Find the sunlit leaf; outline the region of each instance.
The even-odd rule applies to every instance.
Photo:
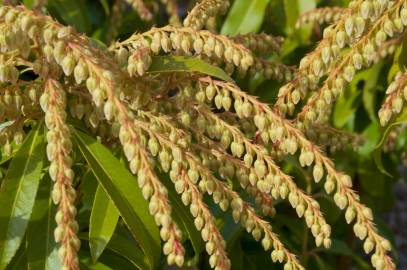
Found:
[[[119,217],[119,213],[117,209],[113,203],[107,195],[101,186],[99,185],[95,194],[93,206],[90,221],[89,231],[90,245],[91,254],[94,261],[96,261],[103,251],[113,234]]]
[[[154,269],[161,252],[160,245],[160,239],[157,226],[153,218],[149,213],[148,208],[148,203],[143,197],[140,188],[138,187],[136,179],[112,153],[95,139],[78,130],[72,129],[75,141],[83,155],[103,189],[116,206],[121,216],[146,256],[149,262],[150,269]]]
[[[53,202],[51,197],[52,187],[52,181],[47,173],[41,181],[38,191],[30,222],[28,226],[26,240],[28,264],[31,269],[40,269],[49,270],[58,269],[61,267],[57,252],[57,245],[54,239],[54,230],[56,227],[55,217],[56,211],[56,207]]]
[[[45,146],[43,125],[39,124],[32,130],[11,162],[4,180],[3,180],[0,191],[0,269],[4,269],[14,256],[19,247],[26,232],[27,227],[34,205],[36,195],[42,174]]]
[[[196,72],[212,76],[221,79],[225,81],[234,82],[223,70],[204,61],[195,57],[173,56],[154,56],[152,59],[152,63],[147,73],[182,72]]]
[[[233,4],[221,29],[221,34],[228,35],[246,34],[248,33],[257,32],[260,28],[263,21],[266,8],[270,0],[235,0]]]

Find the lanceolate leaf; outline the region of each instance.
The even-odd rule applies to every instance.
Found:
[[[235,0],[233,5],[223,25],[221,30],[221,34],[227,35],[248,34],[246,33],[256,32],[259,30],[263,21],[266,8],[270,0]]]
[[[100,185],[99,185],[96,192],[92,209],[90,220],[89,234],[90,244],[90,249],[93,260],[96,261],[103,251],[110,240],[113,234],[119,218],[119,213],[117,209],[106,193]]]
[[[148,203],[144,198],[135,178],[124,166],[119,160],[114,157],[112,153],[95,139],[78,130],[73,129],[74,139],[83,155],[103,189],[118,209],[121,216],[146,256],[149,262],[150,269],[153,269],[158,261],[161,253],[160,246],[160,239],[157,226],[153,218],[149,213],[148,208]]]
[[[18,250],[11,261],[5,269],[6,270],[26,270],[28,269],[27,256],[27,251],[25,246],[21,244]]]
[[[58,269],[61,267],[57,252],[57,246],[54,240],[54,230],[56,227],[55,217],[56,207],[53,203],[51,195],[52,189],[52,181],[47,173],[46,175],[41,181],[30,221],[28,226],[26,239],[27,243],[27,256],[30,269],[38,269],[49,270]]]
[[[131,236],[127,234],[127,230],[119,223],[117,226],[116,232],[112,235],[110,240],[106,247],[105,251],[101,256],[99,260],[101,261],[104,256],[110,252],[117,254],[119,256],[124,258],[133,264],[137,268],[141,270],[148,269],[148,266],[143,252],[138,245]],[[85,234],[81,234],[80,238],[86,241],[90,241]]]
[[[4,269],[15,254],[19,247],[25,234],[27,227],[33,208],[42,173],[44,158],[44,151],[45,147],[44,136],[44,129],[42,124],[40,124],[32,130],[11,162],[4,180],[0,189],[0,269]]]
[[[200,59],[191,57],[177,56],[154,56],[152,59],[152,63],[147,73],[180,72],[197,72],[212,76],[228,82],[234,82],[223,70],[204,61]]]

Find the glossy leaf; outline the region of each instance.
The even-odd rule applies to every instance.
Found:
[[[90,248],[92,257],[95,262],[102,253],[113,234],[117,223],[119,218],[119,213],[117,209],[106,193],[100,185],[99,185],[96,191],[90,219],[89,235],[90,243]]]
[[[27,251],[25,245],[20,245],[20,246],[17,252],[9,264],[5,269],[6,270],[28,270],[27,255]]]
[[[200,59],[194,57],[174,56],[154,56],[152,59],[152,63],[147,73],[180,72],[196,72],[212,76],[229,82],[234,82],[223,70],[204,61]]]
[[[270,0],[235,0],[233,4],[221,29],[221,34],[228,35],[246,34],[259,31],[264,18],[266,7]]]
[[[61,267],[57,252],[57,245],[54,239],[54,230],[56,227],[55,217],[56,211],[56,207],[53,203],[51,195],[52,189],[52,181],[47,173],[41,181],[32,214],[28,227],[26,240],[27,246],[27,251],[28,265],[30,269],[38,269],[49,270],[58,269]]]
[[[124,258],[134,266],[135,268],[143,270],[144,269],[148,269],[148,262],[146,261],[146,257],[143,252],[134,239],[131,235],[128,235],[128,231],[118,222],[115,233],[111,237],[111,238],[99,260],[100,262],[104,258],[106,254],[113,253],[119,256]],[[88,235],[82,234],[80,236],[81,240],[89,241]]]
[[[44,126],[40,124],[32,130],[11,162],[4,180],[3,180],[0,191],[0,269],[4,269],[15,254],[19,247],[26,232],[27,227],[34,205],[36,195],[42,174],[44,162],[45,141],[44,140]]]
[[[95,139],[80,131],[72,129],[75,141],[94,174],[108,196],[113,201],[119,212],[129,229],[133,234],[139,245],[148,259],[150,268],[154,269],[161,252],[160,245],[160,239],[157,226],[154,221],[148,210],[148,203],[144,198],[135,178],[112,153]]]
[[[109,249],[125,258],[129,261],[135,266],[141,270],[147,268],[146,262],[144,260],[145,255],[143,253],[141,249],[133,242],[129,239],[117,234],[114,234],[108,246],[110,248]]]

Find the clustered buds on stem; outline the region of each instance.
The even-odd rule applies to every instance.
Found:
[[[371,210],[359,202],[359,197],[352,189],[352,182],[349,176],[336,171],[331,160],[322,154],[319,149],[304,137],[301,132],[276,114],[265,104],[239,90],[235,85],[213,80],[209,78],[202,78],[198,81],[207,87],[199,87],[199,89],[206,89],[214,87],[214,92],[208,97],[205,95],[196,95],[205,99],[212,100],[218,108],[222,108],[229,111],[231,107],[229,104],[234,104],[234,108],[237,116],[242,118],[253,117],[254,123],[258,129],[261,139],[261,143],[266,144],[270,141],[275,142],[280,142],[278,147],[284,152],[293,155],[300,149],[299,159],[301,166],[310,166],[314,163],[313,174],[315,182],[320,182],[326,173],[326,179],[324,187],[328,194],[336,190],[334,196],[334,200],[340,209],[345,209],[352,218],[348,218],[349,224],[356,217],[357,219],[356,228],[363,228],[367,234],[363,236],[359,231],[359,229],[355,229],[355,234],[363,241],[367,235],[371,235],[366,241],[372,242],[376,248],[375,255],[371,257],[373,265],[378,269],[382,269],[383,265],[389,268],[393,268],[394,266],[386,250],[381,243],[386,240],[378,234],[371,218],[365,217]],[[230,102],[223,102],[223,98],[226,94]],[[220,95],[221,99],[216,98]]]
[[[229,0],[202,0],[195,5],[193,9],[189,12],[188,16],[185,18],[183,23],[185,27],[190,27],[196,30],[202,29],[205,25],[209,18],[216,16],[218,14],[224,14],[227,10],[229,6]]]
[[[135,35],[113,47],[115,59],[103,51],[93,47],[87,38],[78,34],[70,27],[63,27],[51,19],[20,7],[0,7],[0,82],[9,84],[0,95],[0,120],[18,120],[0,134],[0,139],[8,145],[12,139],[22,142],[21,124],[28,116],[27,112],[35,112],[39,102],[45,114],[45,122],[49,130],[47,152],[51,164],[49,172],[54,182],[53,199],[59,205],[55,238],[61,245],[59,254],[65,269],[79,269],[76,253],[80,245],[77,235],[78,225],[75,220],[75,189],[71,186],[74,175],[72,169],[70,133],[66,121],[66,105],[68,94],[71,114],[85,122],[96,133],[120,145],[145,199],[149,201],[149,209],[160,229],[160,235],[164,243],[163,250],[169,264],[183,265],[185,252],[182,243],[182,234],[172,217],[167,190],[155,173],[158,168],[168,174],[184,204],[189,207],[196,227],[201,233],[212,269],[231,270],[231,263],[227,256],[225,244],[214,218],[203,199],[203,193],[208,194],[223,211],[231,210],[233,217],[267,250],[271,250],[272,261],[284,262],[284,270],[303,269],[295,256],[285,248],[268,223],[223,180],[236,179],[242,189],[261,203],[264,216],[274,214],[272,199],[287,199],[299,216],[304,218],[318,246],[330,247],[331,228],[325,221],[317,201],[299,188],[291,177],[287,175],[275,164],[273,151],[279,151],[283,155],[297,155],[301,167],[311,167],[313,179],[317,183],[324,178],[324,189],[333,195],[334,202],[344,211],[347,223],[356,222],[353,226],[356,237],[364,241],[363,247],[367,254],[373,251],[372,264],[378,269],[394,269],[394,264],[388,254],[390,243],[378,234],[374,224],[371,210],[359,202],[359,197],[352,188],[351,178],[337,171],[333,163],[303,134],[304,126],[301,121],[293,123],[283,118],[266,104],[239,89],[237,85],[194,75],[181,75],[182,79],[189,80],[188,84],[176,84],[178,92],[170,94],[162,78],[177,80],[176,76],[149,76],[145,74],[151,63],[153,54],[196,55],[223,66],[232,74],[236,66],[240,74],[261,74],[268,78],[290,79],[294,70],[281,64],[254,57],[253,51],[262,54],[280,48],[281,42],[265,34],[241,36],[230,38],[200,29],[206,19],[219,13],[227,1],[203,0],[192,12],[199,13],[184,22],[192,27],[166,26]],[[291,111],[310,88],[316,88],[321,77],[332,70],[327,80],[334,78],[335,88],[343,88],[346,81],[350,81],[356,71],[374,61],[372,49],[386,46],[385,39],[401,32],[407,20],[405,0],[397,1],[390,5],[386,0],[355,0],[350,5],[349,11],[332,27],[325,29],[324,39],[315,52],[306,57],[301,64],[298,77],[280,91],[280,101],[290,96],[291,101],[278,107],[281,111]],[[43,95],[36,84],[19,81],[18,63],[29,66],[39,76],[38,83],[46,85]],[[393,103],[393,96],[399,96],[405,80],[404,75],[398,77],[388,93],[388,104]],[[328,83],[324,91],[315,93],[329,105],[337,95]],[[345,44],[353,44],[352,49],[341,58],[338,68],[333,66]],[[330,109],[319,102],[320,113]],[[382,112],[383,124],[391,117]],[[402,103],[391,110],[401,111]],[[336,130],[329,129],[329,134],[338,134]],[[369,28],[368,36],[361,36]],[[132,3],[145,4],[140,0]],[[308,120],[316,119],[307,115]]]
[[[48,79],[45,84],[45,90],[40,99],[40,103],[41,107],[45,113],[45,122],[48,129],[47,136],[47,157],[50,162],[49,173],[51,178],[54,182],[52,193],[53,202],[59,206],[55,218],[57,226],[54,232],[56,242],[61,244],[58,251],[59,258],[62,263],[62,269],[69,270],[79,269],[79,263],[77,253],[80,247],[80,241],[77,235],[78,229],[78,224],[75,219],[77,211],[75,206],[76,192],[72,184],[74,177],[74,171],[71,169],[72,163],[71,155],[72,147],[69,128],[66,122],[66,114],[65,110],[66,104],[66,95],[60,84],[55,79]]]
[[[387,18],[388,8],[392,2],[385,0],[354,0],[351,3],[347,12],[343,14],[340,20],[336,23],[324,29],[323,38],[314,51],[307,55],[301,60],[298,73],[294,80],[280,88],[279,95],[274,107],[282,114],[289,113],[293,113],[295,105],[306,96],[309,89],[313,90],[318,88],[319,81],[322,77],[333,69],[338,58],[346,45],[355,43],[362,38],[365,40],[372,35],[363,35],[369,30],[369,26],[375,24],[379,19],[389,29],[388,33],[383,33],[392,36],[402,24],[398,23],[396,28],[391,21],[391,27]],[[351,57],[356,64],[356,69],[360,69],[364,62],[362,55],[369,61],[375,53],[373,45],[370,41],[357,56]],[[342,68],[346,68],[346,78],[353,78],[355,68],[353,64]],[[398,1],[395,5],[400,5],[400,1]],[[330,95],[335,95],[336,92]]]
[[[328,24],[335,23],[341,19],[342,14],[346,12],[346,9],[339,7],[322,7],[324,8],[319,8],[311,10],[300,15],[298,19],[296,24],[296,28],[300,28],[303,25],[311,23],[316,23],[320,25],[324,24]]]
[[[277,54],[281,52],[281,47],[283,43],[284,39],[282,37],[269,35],[264,33],[258,34],[254,34],[251,33],[243,35],[238,35],[230,38],[238,43],[242,44],[253,52],[260,55],[267,55],[271,53],[277,53]]]
[[[394,81],[390,83],[390,84],[386,91],[387,96],[379,112],[379,117],[381,125],[384,126],[389,122],[394,115],[398,115],[403,109],[405,100],[407,100],[407,75],[405,72],[404,74],[398,73]]]
[[[151,20],[153,16],[151,12],[146,6],[146,4],[142,1],[144,0],[126,0],[127,3],[130,4],[139,15],[142,20],[149,21]]]
[[[353,45],[350,51],[346,52],[324,82],[323,86],[308,99],[307,103],[297,117],[301,121],[307,124],[315,122],[333,103],[339,96],[345,88],[348,83],[353,80],[356,72],[361,69],[372,65],[377,56],[377,52],[385,42],[388,37],[393,37],[402,32],[407,24],[407,12],[406,1],[401,0],[395,3],[386,10],[381,17],[377,19],[366,35]]]
[[[221,60],[225,62],[236,66],[246,71],[254,62],[252,53],[242,45],[236,43],[224,36],[213,34],[209,31],[203,30],[198,31],[191,28],[177,28],[170,26],[166,26],[161,28],[154,28],[147,32],[140,34],[135,34],[126,40],[116,44],[116,54],[120,63],[126,63],[130,53],[134,52],[135,49],[139,48],[140,44],[151,49],[151,53],[158,54],[161,52],[168,53],[174,51],[184,55],[203,55],[208,57]]]

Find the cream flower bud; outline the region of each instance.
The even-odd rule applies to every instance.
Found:
[[[362,240],[365,239],[365,238],[367,234],[367,228],[362,224],[356,223],[353,228],[354,228],[355,235],[360,239]]]
[[[104,112],[106,119],[106,120],[111,121],[114,117],[114,107],[112,102],[108,100],[104,105]]]
[[[69,54],[63,58],[61,65],[66,76],[70,76],[72,73],[74,69],[76,64],[74,58],[70,55]]]
[[[177,255],[175,258],[175,263],[178,267],[182,267],[184,263],[184,256],[180,255]]]
[[[355,69],[360,70],[362,67],[363,63],[363,59],[361,54],[359,53],[355,53],[352,58],[353,64],[355,68]]]
[[[301,96],[300,91],[296,90],[294,90],[291,94],[291,100],[294,104],[298,104],[301,98]]]
[[[363,246],[363,248],[366,254],[370,253],[373,249],[375,245],[374,241],[373,241],[369,238],[367,238],[364,243]]]
[[[346,196],[340,193],[336,193],[334,196],[334,200],[337,205],[338,205],[341,210],[342,208],[342,210],[346,208],[348,201]]]
[[[401,97],[397,96],[398,97],[394,98],[392,105],[392,111],[397,114],[399,114],[401,111],[403,107],[403,99]]]
[[[366,20],[367,19],[368,19],[371,13],[372,5],[370,1],[363,1],[360,8],[360,14],[362,18]]]
[[[345,46],[346,38],[346,33],[343,31],[338,31],[336,35],[336,39],[337,45],[341,48],[343,48]]]
[[[394,33],[395,27],[393,23],[389,18],[388,20],[386,20],[383,26],[383,29],[386,34],[391,37],[393,37]]]
[[[346,81],[351,82],[352,81],[355,74],[355,68],[351,65],[349,65],[345,67],[343,75]]]
[[[323,47],[321,51],[321,58],[324,64],[325,64],[329,63],[331,56],[331,49],[328,45],[327,47]]]
[[[328,194],[332,192],[334,190],[335,186],[335,184],[331,176],[329,174],[327,177],[326,183],[325,181],[324,187],[326,191]]]

